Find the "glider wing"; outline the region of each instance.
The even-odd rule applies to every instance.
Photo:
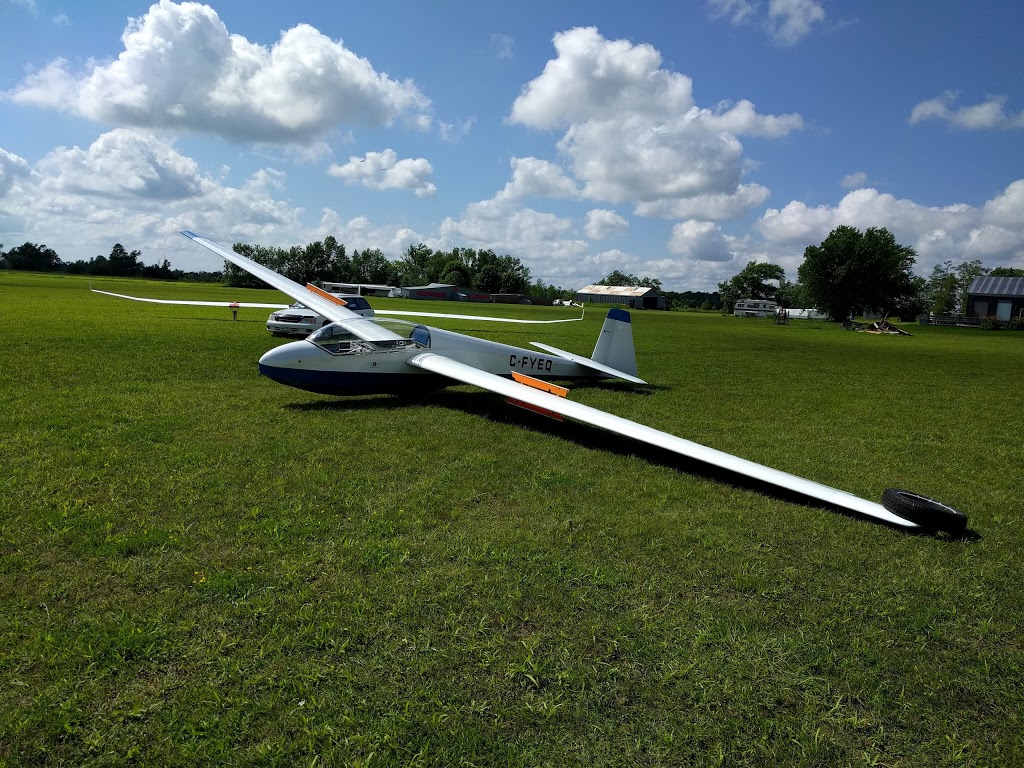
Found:
[[[429,317],[451,319],[526,324],[545,324],[575,322],[583,319],[583,314],[578,317],[553,320],[539,320],[517,319],[481,316],[452,313],[441,313],[419,312],[387,310],[379,310],[375,308],[375,313],[379,315],[423,317]]]
[[[541,409],[568,417],[650,445],[797,493],[810,498],[894,525],[907,528],[918,528],[917,524],[891,513],[881,505],[861,498],[849,493],[704,446],[570,400],[486,372],[435,353],[423,353],[408,360],[410,365],[523,402]]]
[[[111,296],[119,298],[143,302],[173,305],[183,305],[240,308],[260,308],[283,309],[288,305],[241,302],[223,302],[201,301],[170,300],[137,297],[90,288],[92,292]]]
[[[284,276],[205,237],[189,231],[181,231],[181,234],[236,265],[329,320],[336,322],[345,321],[345,328],[361,339],[373,341],[403,338],[402,337],[353,312],[334,300],[297,283]]]

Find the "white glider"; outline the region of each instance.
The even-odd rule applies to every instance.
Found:
[[[885,491],[882,505],[816,482],[719,451],[567,399],[568,390],[550,381],[613,378],[644,384],[637,375],[630,314],[620,309],[610,310],[590,358],[534,342],[541,353],[405,321],[361,317],[334,302],[324,292],[301,285],[200,235],[185,231],[181,233],[334,322],[302,340],[285,344],[266,352],[259,361],[259,372],[280,383],[314,392],[339,395],[417,392],[463,382],[504,396],[513,403],[554,417],[568,417],[604,430],[798,494],[806,498],[906,529],[961,531],[968,521],[964,514],[929,498],[893,488]]]

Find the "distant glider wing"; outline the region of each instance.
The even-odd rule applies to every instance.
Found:
[[[425,317],[495,322],[526,324],[545,324],[574,322],[584,319],[584,313],[579,317],[551,320],[540,320],[518,319],[447,313],[416,312],[408,311],[383,310],[374,309],[375,314],[381,315],[398,316]]]
[[[564,398],[486,372],[435,353],[423,353],[410,359],[407,364],[468,384],[476,386],[533,406],[544,411],[553,412],[668,451],[715,466],[863,515],[906,528],[918,528],[917,524],[891,513],[881,505],[843,491],[713,449]]]
[[[261,308],[280,309],[287,308],[287,305],[243,302],[223,302],[201,301],[171,300],[137,297],[89,288],[93,292],[119,298],[142,302],[172,305],[183,305],[240,308]]]

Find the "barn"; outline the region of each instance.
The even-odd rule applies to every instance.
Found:
[[[625,305],[634,309],[667,309],[666,299],[658,294],[657,289],[641,286],[613,286],[589,285],[577,291],[577,299],[580,303],[611,304]]]
[[[997,277],[986,276],[975,278],[969,287],[966,311],[966,316],[979,318],[994,316],[1001,321],[1007,321],[1012,317],[1024,317],[1024,277]]]

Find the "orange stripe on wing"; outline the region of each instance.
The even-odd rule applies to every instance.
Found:
[[[564,417],[560,414],[541,407],[512,398],[507,398],[508,403],[532,412],[560,421],[564,421]]]
[[[568,389],[557,385],[516,372],[511,372],[513,379],[520,383],[560,397],[566,397],[569,391]]]
[[[346,306],[347,302],[336,296],[310,283],[306,283],[306,288],[319,296],[342,306]]]

